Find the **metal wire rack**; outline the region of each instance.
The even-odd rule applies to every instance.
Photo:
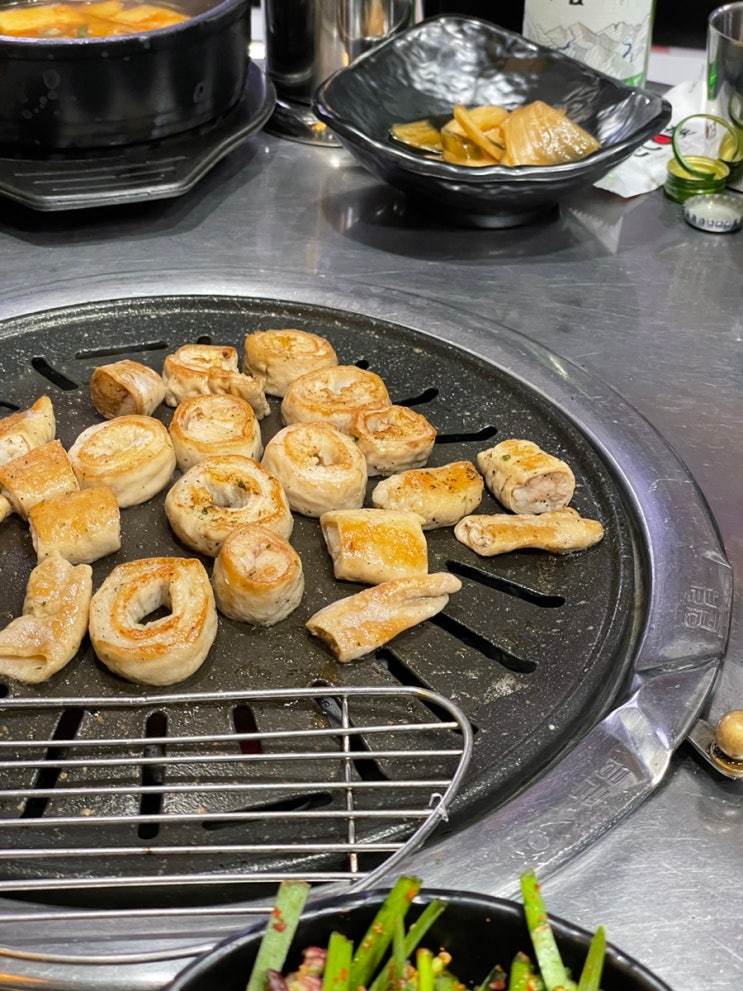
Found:
[[[196,916],[245,914],[245,901],[270,897],[278,881],[288,877],[305,879],[315,885],[369,886],[445,820],[472,753],[472,730],[457,706],[441,695],[418,687],[346,688],[324,685],[304,689],[105,698],[5,699],[0,706],[0,809],[3,843],[0,853],[1,892],[6,899],[18,898],[18,910],[0,914],[0,943],[4,926],[92,921],[122,916],[129,920],[173,913]],[[214,732],[215,711],[232,731]]]

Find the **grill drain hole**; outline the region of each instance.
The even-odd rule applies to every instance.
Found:
[[[162,350],[166,349],[168,346],[167,342],[161,340],[159,341],[135,344],[122,344],[117,346],[105,347],[75,352],[75,358],[81,360],[94,359],[122,354],[129,356],[134,352],[142,352]]]
[[[212,345],[212,339],[211,335],[204,334],[197,337],[196,342],[197,344],[206,345]]]
[[[353,767],[363,781],[385,781],[389,779],[372,756],[353,758]],[[317,704],[330,726],[344,728],[344,716],[341,704],[337,697],[329,696],[317,698]],[[373,753],[360,735],[355,734],[344,737],[344,743],[351,752],[369,755]],[[326,683],[321,679],[313,682],[311,687],[324,687]],[[350,722],[345,723],[345,727],[352,727],[354,723]]]
[[[0,408],[6,409],[12,412],[16,412],[21,408],[16,404],[10,403],[0,400]]]
[[[141,783],[143,787],[161,789],[164,784],[165,774],[164,765],[159,763],[142,764]],[[161,791],[147,791],[141,795],[140,806],[140,815],[144,816],[157,815],[162,811],[163,795]],[[167,732],[167,715],[159,711],[150,714],[146,720],[145,735],[149,738],[163,738]],[[151,823],[141,823],[138,828],[138,837],[143,840],[152,840],[159,834],[159,823]],[[153,758],[165,758],[166,748],[161,742],[145,744],[143,756],[149,760]]]
[[[332,804],[332,796],[326,791],[288,797],[271,802],[255,804],[256,805],[235,810],[236,813],[255,812],[267,813],[284,812],[306,812],[328,807]],[[207,832],[236,827],[245,827],[246,823],[227,820],[214,820],[202,823],[202,828]]]
[[[499,576],[493,575],[478,568],[456,561],[447,561],[447,569],[457,575],[510,596],[521,599],[542,608],[558,608],[565,605],[565,597],[558,595],[548,595]]]
[[[511,672],[521,674],[529,674],[534,672],[537,666],[535,662],[524,659],[505,651],[480,634],[470,628],[463,623],[444,613],[440,613],[428,620],[443,630],[459,639],[463,644],[477,650],[484,656],[496,662]]]
[[[39,770],[34,781],[33,787],[41,791],[51,790],[56,788],[59,777],[63,770],[61,763],[67,753],[67,747],[54,746],[47,749],[43,759],[55,762],[55,766],[50,766]],[[53,732],[52,741],[66,741],[75,739],[83,718],[83,710],[78,708],[64,709]],[[49,797],[41,795],[27,800],[20,817],[28,819],[39,818],[43,816],[49,803]]]
[[[436,399],[439,395],[439,390],[435,388],[428,388],[418,396],[405,399],[401,399],[397,400],[397,405],[401,406],[412,407],[429,403]]]
[[[248,705],[243,703],[235,707],[233,711],[233,722],[235,729],[238,734],[255,734],[259,731],[256,720],[252,710]],[[239,742],[240,751],[244,754],[261,754],[263,750],[260,740],[256,739],[241,739]]]
[[[63,373],[48,363],[46,359],[42,357],[34,357],[31,361],[32,368],[53,384],[66,391],[72,391],[78,389],[78,384],[70,379]]]
[[[461,432],[437,435],[435,442],[437,444],[450,444],[475,442],[479,443],[492,439],[498,432],[496,427],[491,425],[483,428],[478,431],[470,432]]]
[[[376,652],[375,657],[376,661],[384,666],[389,673],[402,685],[413,688],[423,688],[430,691],[431,687],[420,678],[390,649],[381,648]],[[435,717],[442,722],[447,722],[450,718],[449,714],[430,700],[423,697],[420,700]],[[472,732],[476,735],[478,731],[477,725],[470,721]],[[461,735],[459,729],[451,731]]]

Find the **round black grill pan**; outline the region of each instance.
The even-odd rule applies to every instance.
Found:
[[[452,570],[464,584],[441,615],[404,634],[375,655],[350,664],[340,665],[303,629],[306,618],[323,605],[360,587],[335,581],[317,522],[297,516],[292,541],[303,559],[307,581],[304,602],[286,622],[261,630],[221,618],[219,635],[205,666],[174,693],[228,692],[328,685],[327,703],[302,702],[292,707],[203,706],[157,705],[157,692],[120,681],[97,661],[87,641],[71,665],[42,686],[3,685],[7,703],[20,698],[44,700],[44,708],[25,707],[14,713],[4,731],[21,739],[64,737],[175,735],[184,721],[220,738],[248,725],[259,731],[333,721],[333,686],[422,686],[452,699],[472,722],[475,742],[472,762],[455,807],[454,827],[485,815],[528,784],[588,730],[626,687],[636,631],[641,624],[642,554],[636,547],[632,515],[602,456],[550,399],[468,351],[387,321],[317,305],[225,296],[161,296],[91,303],[6,320],[4,345],[0,354],[1,404],[8,412],[28,406],[44,392],[53,398],[60,438],[67,448],[84,428],[100,419],[90,400],[88,383],[95,366],[129,356],[160,371],[166,353],[194,340],[241,347],[245,334],[261,328],[298,327],[328,336],[343,362],[371,368],[384,378],[393,400],[423,412],[439,430],[431,465],[469,458],[505,437],[527,437],[569,462],[578,478],[574,507],[605,525],[605,540],[587,553],[561,557],[530,551],[480,560],[444,530],[429,533],[430,570]],[[119,553],[94,564],[94,588],[120,560],[164,554],[193,555],[174,538],[163,512],[163,493],[148,503],[122,511],[123,546]],[[27,526],[14,516],[3,524],[0,559],[3,590],[0,624],[21,612],[26,582],[35,561]],[[144,870],[161,871],[158,844],[204,842],[203,830],[164,823],[148,835],[153,855]],[[42,829],[44,815],[88,814],[65,796],[61,784],[54,796],[5,814],[32,817]],[[84,699],[100,697],[112,701],[142,694],[142,707],[123,707],[110,717],[86,709]],[[367,739],[357,773],[384,776],[389,770],[373,753],[381,742]],[[104,846],[141,842],[135,831],[116,825],[97,834]],[[93,814],[111,807],[114,781],[87,776],[96,785]],[[444,717],[417,700],[405,717],[421,722]],[[264,442],[281,426],[276,399],[269,418],[261,422]],[[56,873],[76,875],[82,868],[73,856],[54,863]],[[14,787],[35,787],[38,771],[30,769]],[[115,865],[85,862],[85,872],[116,870]],[[497,504],[487,495],[480,511],[497,511]],[[163,406],[156,414],[167,424],[172,412]],[[22,831],[13,831],[9,841],[24,844]],[[325,836],[321,822],[311,828],[320,841]],[[51,846],[60,841],[56,827],[47,837]],[[283,827],[271,824],[279,843]],[[175,865],[187,873],[189,861]],[[229,795],[221,808],[231,811]]]

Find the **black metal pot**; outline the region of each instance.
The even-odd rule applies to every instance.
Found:
[[[530,953],[531,946],[522,906],[514,902],[471,893],[430,889],[421,893],[411,908],[411,922],[427,903],[438,897],[450,904],[427,934],[423,943],[435,951],[444,946],[452,955],[452,970],[467,987],[478,987],[496,962],[507,968],[518,950]],[[244,991],[262,935],[262,929],[258,927],[226,940],[183,970],[167,991]],[[361,939],[384,898],[385,892],[372,891],[349,896],[324,899],[306,913],[299,927],[287,965],[289,970],[299,962],[302,948],[313,945],[326,946],[331,932],[336,929],[357,943]],[[621,951],[609,945],[602,980],[602,991],[670,991],[667,985]],[[573,973],[580,973],[592,937],[589,933],[564,921],[550,917],[563,960]]]
[[[49,39],[0,37],[0,145],[5,151],[101,148],[153,141],[192,129],[223,114],[238,102],[243,90],[248,59],[247,48],[250,38],[249,0],[183,0],[179,7],[190,19],[170,27],[142,34],[97,38]]]

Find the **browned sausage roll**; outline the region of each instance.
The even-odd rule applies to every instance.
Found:
[[[464,518],[454,527],[454,534],[457,539],[481,556],[494,556],[520,549],[538,549],[560,554],[583,550],[598,543],[604,535],[603,526],[597,521],[583,518],[571,507],[539,514],[512,515],[504,513],[491,515],[472,515]]]
[[[571,468],[563,461],[545,452],[535,443],[528,440],[508,439],[477,455],[477,463],[484,476],[488,487],[498,501],[506,508],[517,514],[538,514],[563,508],[569,504],[575,490],[575,479]]]

